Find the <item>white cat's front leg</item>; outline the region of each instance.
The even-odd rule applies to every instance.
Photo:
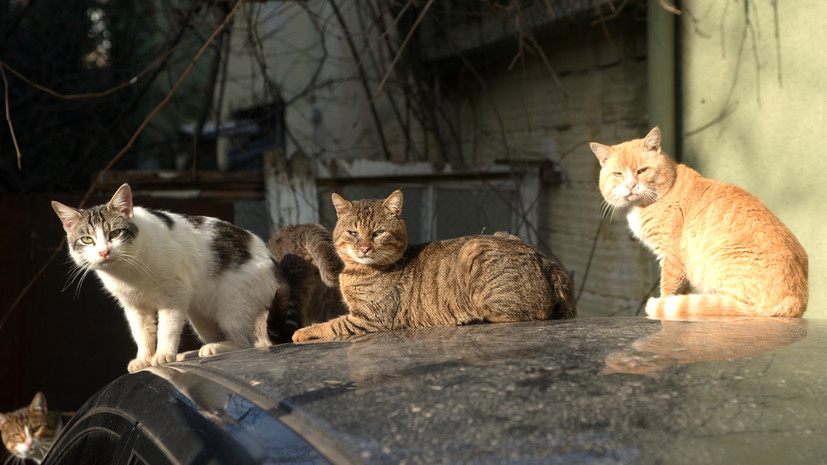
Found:
[[[181,310],[171,309],[160,309],[158,312],[158,326],[157,349],[151,361],[152,366],[156,366],[170,362],[175,361],[178,351],[181,333],[186,322],[185,312]]]
[[[156,342],[156,331],[157,329],[154,311],[152,310],[125,307],[124,310],[134,340],[137,346],[137,355],[128,365],[128,372],[133,373],[151,365],[152,359],[155,354]]]

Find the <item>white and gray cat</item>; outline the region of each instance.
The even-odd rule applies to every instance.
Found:
[[[290,291],[277,263],[262,240],[246,230],[216,218],[184,215],[134,206],[130,186],[123,184],[107,204],[78,210],[53,200],[53,206],[67,234],[70,254],[78,268],[74,273],[82,278],[90,271],[95,272],[108,292],[115,297],[123,308],[138,349],[136,357],[127,365],[130,372],[176,360],[183,325],[188,321],[204,344],[198,352],[201,357],[241,348],[270,346],[266,321],[271,310],[285,312]]]

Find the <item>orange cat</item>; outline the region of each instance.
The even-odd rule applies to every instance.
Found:
[[[806,252],[787,227],[758,199],[740,188],[705,178],[689,167],[675,162],[662,151],[660,130],[656,126],[646,137],[611,146],[594,143],[589,144],[601,164],[599,184],[601,193],[611,208],[628,208],[627,220],[632,233],[655,253],[661,264],[661,298],[649,298],[646,307],[647,315],[662,318],[695,315],[734,315],[800,317],[805,311],[808,298],[808,260]],[[691,286],[701,294],[688,294]]]

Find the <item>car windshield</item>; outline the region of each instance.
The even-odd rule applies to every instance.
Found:
[[[827,328],[826,322],[797,319],[723,318],[678,322],[633,318],[583,318],[571,320],[435,328],[372,334],[338,341],[273,347],[266,353],[252,350],[179,364],[214,379],[231,379],[261,394],[260,399],[276,399],[276,405],[263,405],[330,457],[333,450],[367,463],[569,463],[592,462],[682,463],[810,463],[827,457],[825,410],[827,403],[827,357],[822,356]]]

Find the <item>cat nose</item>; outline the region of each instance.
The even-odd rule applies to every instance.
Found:
[[[359,248],[363,253],[367,253],[370,249],[370,247],[368,246],[360,246]]]
[[[637,181],[633,179],[632,179],[625,181],[625,186],[629,189],[631,189],[637,186]]]
[[[111,252],[107,249],[106,249],[99,251],[99,256],[102,258],[107,258],[110,253]]]

